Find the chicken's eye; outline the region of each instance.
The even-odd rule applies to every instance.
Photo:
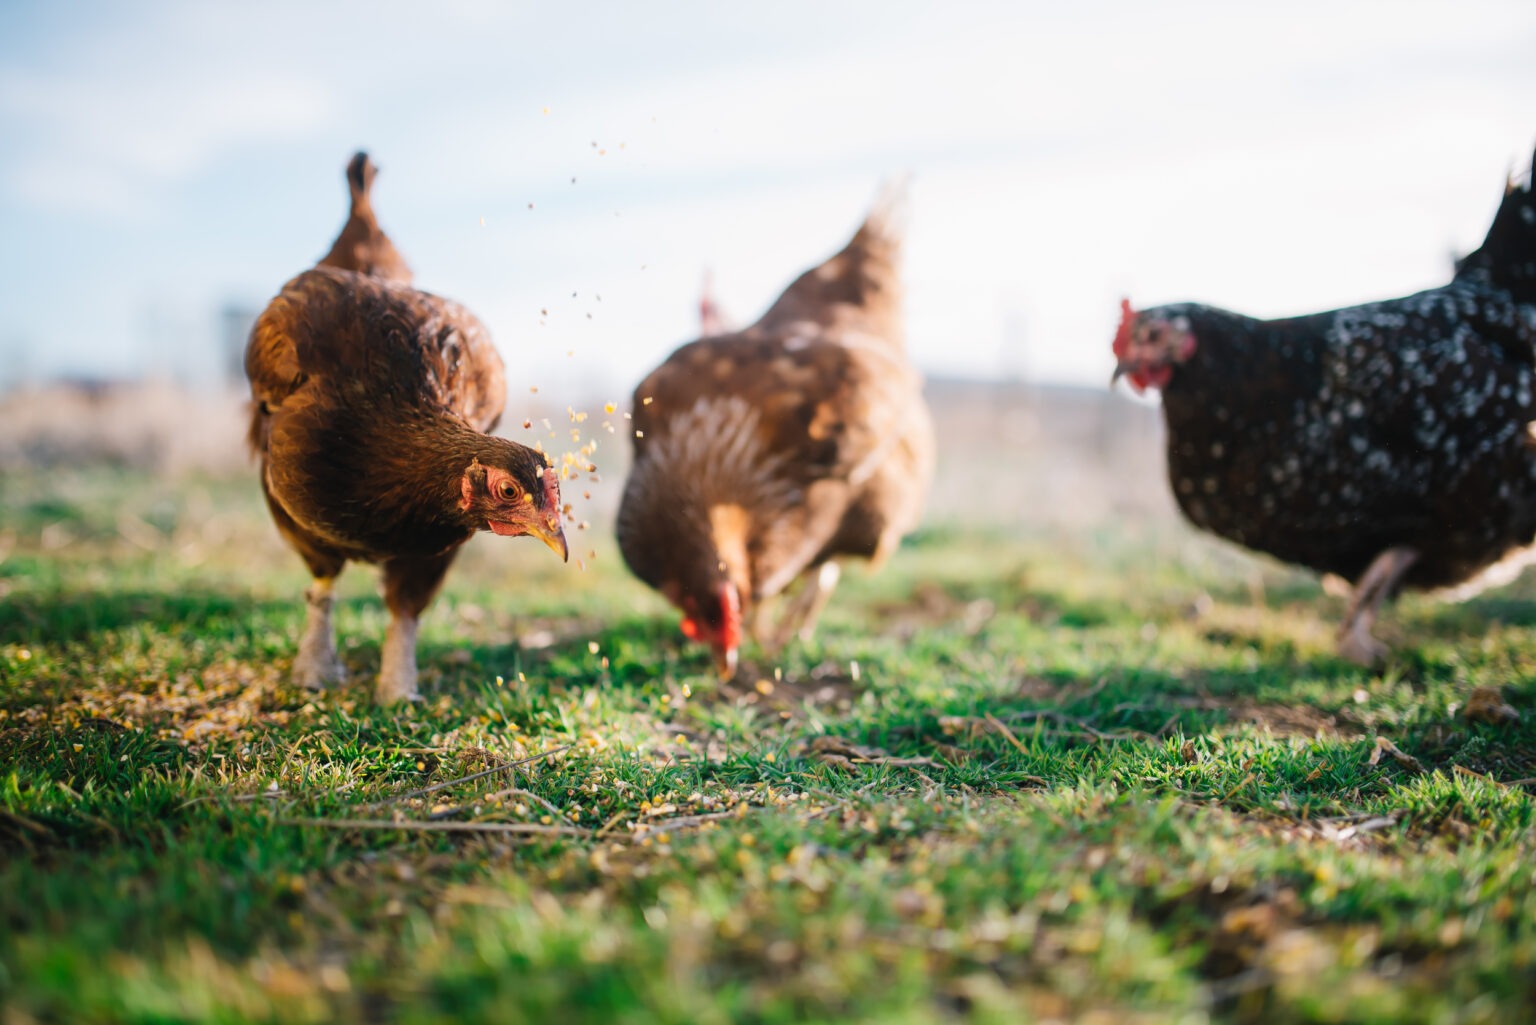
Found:
[[[499,483],[498,490],[499,497],[504,500],[510,500],[516,497],[517,493],[517,489],[515,485],[509,481],[504,480]]]

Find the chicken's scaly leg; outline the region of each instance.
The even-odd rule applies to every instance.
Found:
[[[313,690],[320,690],[345,681],[346,671],[338,656],[332,619],[334,577],[316,577],[305,593],[306,603],[306,625],[293,666],[293,679],[298,685]]]
[[[827,604],[840,577],[840,568],[836,562],[829,561],[822,564],[794,595],[786,601],[777,625],[765,649],[770,656],[776,655],[792,637],[798,635],[801,641],[809,641],[813,635],[817,620]]]
[[[1370,635],[1380,605],[1394,593],[1403,576],[1419,557],[1419,552],[1411,547],[1400,546],[1388,549],[1378,555],[1357,583],[1339,632],[1339,654],[1349,661],[1368,667],[1378,664],[1388,655],[1388,648]]]
[[[419,700],[416,643],[420,616],[440,585],[457,552],[454,548],[441,556],[390,559],[384,566],[385,602],[390,614],[381,656],[380,674],[375,696],[376,702],[380,704]]]
[[[764,611],[767,600],[755,602],[744,612],[744,628],[747,634],[761,647],[766,648],[766,622],[767,618]]]
[[[416,656],[416,642],[419,618],[392,610],[381,653],[380,675],[375,695],[376,702],[383,705],[404,701],[420,701]]]

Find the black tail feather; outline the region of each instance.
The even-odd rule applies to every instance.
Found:
[[[1533,154],[1531,175],[1522,185],[1514,175],[1507,177],[1504,195],[1483,243],[1456,265],[1456,277],[1479,276],[1509,290],[1517,301],[1523,303],[1536,302],[1536,154]]]
[[[365,151],[358,151],[353,157],[347,166],[346,175],[350,190],[354,198],[366,198],[377,170]]]

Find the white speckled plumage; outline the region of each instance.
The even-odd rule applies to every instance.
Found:
[[[1509,188],[1483,246],[1461,262],[1450,284],[1412,295],[1303,317],[1264,321],[1196,304],[1178,304],[1141,311],[1126,329],[1157,344],[1172,324],[1193,338],[1182,358],[1169,358],[1163,391],[1171,488],[1181,508],[1196,526],[1290,562],[1357,580],[1386,552],[1403,547],[1415,556],[1398,562],[1391,585],[1452,589],[1461,597],[1480,584],[1503,581],[1536,557],[1529,550],[1536,535],[1536,386],[1536,202],[1528,185]]]

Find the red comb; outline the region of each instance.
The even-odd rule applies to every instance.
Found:
[[[1122,298],[1121,303],[1121,320],[1113,344],[1113,353],[1118,358],[1123,358],[1129,346],[1132,328],[1136,314],[1128,298]]]

